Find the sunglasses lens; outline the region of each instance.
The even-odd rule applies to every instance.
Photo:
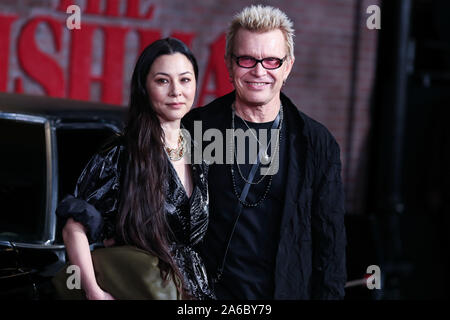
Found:
[[[269,69],[275,69],[281,66],[281,60],[274,58],[265,58],[267,59],[263,59],[262,63],[264,68]]]
[[[237,61],[238,65],[245,68],[251,68],[255,66],[256,64],[256,60],[251,57],[239,57]]]
[[[240,67],[247,68],[251,68],[255,67],[258,62],[261,62],[262,66],[266,69],[275,69],[279,68],[282,64],[283,63],[283,59],[274,58],[268,57],[270,58],[265,58],[261,60],[258,60],[252,57],[248,56],[242,56],[238,57],[234,56],[235,60],[236,58],[236,62]]]

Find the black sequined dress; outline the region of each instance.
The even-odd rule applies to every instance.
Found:
[[[191,164],[192,171],[193,187],[192,193],[189,198],[174,168],[168,158],[168,176],[166,188],[166,198],[165,207],[169,224],[174,236],[171,242],[171,248],[172,254],[184,277],[185,286],[191,295],[196,299],[215,299],[214,295],[209,285],[204,264],[195,247],[203,240],[208,224],[208,199],[207,176],[207,164]],[[58,223],[60,228],[64,225],[66,220],[71,217],[85,226],[88,238],[91,243],[115,237],[115,223],[118,213],[120,194],[120,177],[125,163],[126,153],[122,137],[118,137],[108,144],[90,160],[80,176],[76,185],[74,195],[68,195],[60,203],[57,209]]]

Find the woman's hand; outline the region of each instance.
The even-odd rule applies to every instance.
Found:
[[[98,287],[97,289],[90,291],[86,292],[86,298],[89,300],[115,300],[115,299],[112,295]]]

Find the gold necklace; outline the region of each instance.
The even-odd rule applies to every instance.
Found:
[[[164,148],[169,158],[173,161],[177,161],[181,159],[184,155],[185,151],[185,141],[181,131],[180,132],[177,143],[177,147],[175,148],[171,148],[169,147],[165,144]]]

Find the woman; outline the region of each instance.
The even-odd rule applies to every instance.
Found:
[[[158,257],[162,278],[181,279],[183,298],[206,299],[214,297],[209,287],[203,263],[193,247],[203,239],[208,221],[207,168],[205,164],[190,164],[187,153],[187,139],[180,128],[180,120],[190,109],[195,98],[198,69],[195,57],[183,42],[173,38],[155,41],[143,51],[136,64],[132,77],[129,116],[125,132],[93,157],[79,178],[74,196],[68,196],[58,206],[57,215],[64,220],[63,237],[71,264],[79,266],[81,273],[81,285],[88,299],[113,299],[112,295],[100,288],[96,280],[88,242],[104,240],[105,246],[125,244],[134,246]]]

